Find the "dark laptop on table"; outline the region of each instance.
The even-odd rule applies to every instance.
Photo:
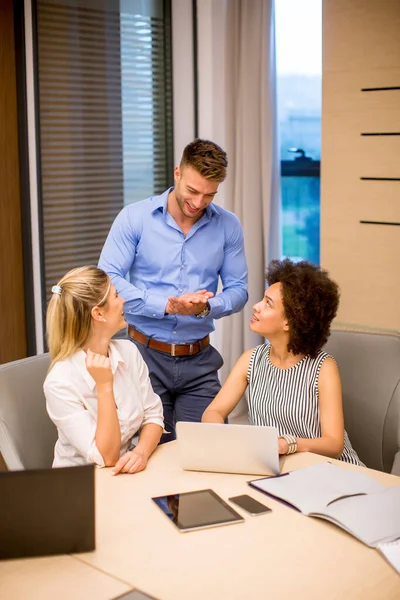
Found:
[[[94,465],[38,470],[0,472],[0,559],[60,554],[76,553],[95,550],[95,504]]]

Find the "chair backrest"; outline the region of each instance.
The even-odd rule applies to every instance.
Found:
[[[334,329],[325,348],[336,360],[338,364],[342,383],[345,426],[352,444],[361,459],[368,467],[400,475],[400,335],[395,333],[376,333]]]
[[[54,446],[57,439],[57,430],[47,414],[43,389],[43,385],[50,363],[49,354],[44,354],[0,365],[0,451],[9,470],[45,468],[51,468],[54,455]]]

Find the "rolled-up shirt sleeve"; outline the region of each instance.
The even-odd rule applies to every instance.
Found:
[[[160,295],[135,286],[125,279],[135,259],[137,245],[140,239],[142,226],[141,222],[142,216],[135,211],[135,207],[128,205],[117,216],[111,228],[101,253],[98,266],[108,273],[114,286],[125,301],[125,311],[136,315],[159,319],[164,318],[169,295]]]
[[[101,467],[105,466],[103,458],[96,445],[95,439],[97,424],[94,418],[85,407],[79,398],[79,394],[74,388],[73,384],[60,383],[52,381],[44,383],[44,391],[46,399],[46,405],[49,416],[58,429],[59,434],[59,438],[63,437],[88,463],[93,463]]]
[[[226,223],[230,226],[226,233],[227,239],[224,250],[224,261],[220,271],[220,275],[224,290],[209,300],[210,312],[210,318],[217,319],[240,311],[245,305],[248,299],[248,272],[244,246],[244,234],[239,220],[235,215],[231,215]]]
[[[143,416],[142,427],[149,423],[154,423],[161,426],[164,432],[163,406],[160,398],[153,390],[149,376],[148,368],[140,353],[136,349],[135,364],[136,362],[135,368],[139,378],[140,389],[142,394],[143,410]]]

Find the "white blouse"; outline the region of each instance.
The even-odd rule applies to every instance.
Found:
[[[53,467],[75,466],[93,463],[103,467],[105,462],[96,446],[95,439],[98,406],[97,402],[96,383],[87,370],[85,363],[86,353],[82,349],[68,358],[56,363],[48,374],[44,383],[44,390],[48,414],[58,429],[58,439],[56,443]],[[132,438],[141,427],[148,423],[154,423],[163,427],[163,410],[160,398],[154,392],[151,385],[147,367],[135,345],[127,340],[111,340],[109,355],[114,378],[113,389],[121,432],[121,456],[131,448]]]

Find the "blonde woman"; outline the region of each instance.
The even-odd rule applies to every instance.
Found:
[[[53,467],[71,466],[92,463],[113,468],[113,473],[135,473],[144,469],[150,456],[159,442],[163,429],[163,413],[161,401],[151,387],[147,367],[135,346],[129,340],[111,340],[112,336],[126,325],[123,313],[124,299],[118,295],[107,274],[96,266],[86,266],[71,270],[52,289],[53,294],[47,310],[47,337],[52,363],[44,384],[44,389],[48,413],[58,430]],[[132,443],[132,438],[140,429],[140,435],[136,448]]]

